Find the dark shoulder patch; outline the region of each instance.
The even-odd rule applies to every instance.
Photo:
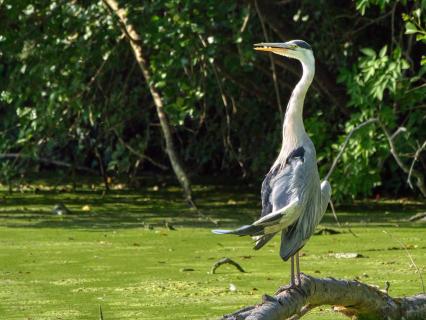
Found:
[[[302,160],[302,162],[304,161],[304,157],[305,151],[303,147],[299,147],[299,148],[293,150],[288,156],[286,160],[286,164],[287,164],[294,159],[298,158]]]
[[[261,192],[262,208],[261,217],[266,215],[272,212],[272,204],[270,200],[270,196],[272,191],[271,182],[271,181],[278,173],[280,169],[279,166],[277,166],[268,172],[268,173],[262,183]]]
[[[302,40],[294,40],[291,42],[297,45],[302,48],[309,49],[307,50],[312,50],[312,47],[306,42]]]

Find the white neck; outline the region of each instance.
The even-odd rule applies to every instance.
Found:
[[[281,151],[273,167],[281,163],[285,163],[286,158],[290,152],[301,145],[306,134],[303,122],[303,107],[306,94],[313,80],[315,72],[315,61],[313,55],[312,55],[306,59],[300,60],[303,68],[303,74],[293,91],[288,104],[283,124],[283,139]]]
[[[295,134],[302,130],[304,133],[303,116],[303,109],[304,101],[307,91],[311,84],[313,80],[315,72],[315,64],[314,60],[309,61],[301,61],[303,69],[303,74],[300,80],[297,84],[293,91],[289,101],[285,115],[284,123],[283,128],[283,133],[291,134]],[[290,130],[292,132],[287,132]]]

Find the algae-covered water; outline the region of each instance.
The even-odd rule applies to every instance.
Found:
[[[2,190],[0,199],[0,319],[99,319],[99,306],[102,307],[104,319],[214,319],[246,305],[258,303],[264,293],[273,294],[277,287],[288,282],[290,264],[282,262],[278,255],[279,239],[275,239],[261,251],[253,252],[251,239],[211,234],[210,229],[216,226],[210,221],[187,208],[177,188],[162,186],[147,187],[134,191],[126,190],[124,185],[114,185],[114,190],[104,195],[99,185],[82,185],[73,193],[69,186],[46,187],[42,184],[32,183],[11,194]],[[356,279],[383,288],[386,281],[390,281],[390,294],[396,296],[410,295],[421,291],[419,275],[399,242],[404,243],[416,264],[424,273],[426,261],[426,224],[406,222],[412,214],[426,210],[426,205],[420,202],[397,201],[383,203],[369,202],[355,207],[341,208],[337,212],[342,228],[337,226],[329,211],[320,225],[338,230],[338,235],[314,235],[303,250],[301,265],[303,272],[320,277],[332,276],[338,278]],[[202,212],[218,223],[220,227],[232,227],[251,222],[257,216],[260,206],[258,192],[236,186],[209,185],[195,187],[195,193]],[[242,273],[230,265],[221,266],[214,275],[210,273],[211,266],[221,257],[229,257],[241,264],[247,273]],[[305,319],[344,319],[323,306],[311,312]],[[51,209],[58,204],[64,204],[71,212],[59,216]],[[359,258],[341,258],[335,253],[357,253]]]

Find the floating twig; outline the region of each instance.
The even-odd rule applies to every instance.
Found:
[[[212,266],[211,273],[214,274],[217,268],[224,264],[230,264],[236,267],[240,272],[245,273],[245,271],[241,266],[240,264],[229,258],[223,258],[219,260]]]

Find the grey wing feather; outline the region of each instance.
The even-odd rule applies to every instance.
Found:
[[[266,176],[262,183],[261,191],[262,209],[261,213],[261,217],[265,216],[271,212],[273,207],[270,199],[272,190],[271,181],[277,173],[278,169],[278,168],[270,170]],[[254,249],[258,250],[264,246],[267,243],[274,237],[276,233],[274,233],[256,237]]]
[[[291,151],[284,164],[272,168],[263,181],[261,190],[262,206],[261,218],[251,225],[241,227],[235,230],[214,230],[213,233],[224,234],[246,235],[255,236],[255,244],[254,249],[258,250],[271,240],[276,233],[282,230],[280,255],[285,261],[302,248],[314,231],[326,209],[331,191],[328,182],[320,187],[319,177],[317,168],[315,150],[312,143],[309,139],[303,146]]]
[[[272,191],[271,185],[271,181],[276,174],[278,170],[273,170],[269,171],[262,183],[261,192],[262,208],[261,217],[265,216],[266,215],[271,212],[272,212],[272,204],[270,200],[271,191]]]
[[[315,150],[312,145],[305,156],[303,165],[295,172],[293,188],[300,198],[300,217],[294,224],[286,230],[282,231],[281,247],[280,254],[283,259],[287,260],[304,246],[307,240],[311,237],[325,212],[329,200],[331,189],[328,183],[320,185],[319,176],[316,161]]]
[[[251,225],[246,225],[234,230],[228,230],[218,229],[212,230],[213,233],[218,234],[232,234],[242,236],[248,235],[253,236],[261,235],[263,232],[263,227],[259,226]]]
[[[284,166],[277,166],[272,168],[266,176],[262,184],[261,194],[262,202],[262,210],[261,217],[267,216],[269,214],[274,210],[283,208],[289,204],[291,200],[292,177],[294,174],[294,168],[293,161],[303,161],[305,151],[303,147],[299,147],[291,152],[287,158]],[[264,246],[269,240],[271,240],[276,233],[273,233],[258,237],[254,248],[257,250]],[[270,224],[278,223],[281,219],[283,215],[278,214],[265,221]]]
[[[273,183],[280,172],[280,167],[275,167],[270,170],[263,181],[261,191],[262,207],[261,218],[267,215],[273,211],[273,205],[271,199],[272,187],[271,183]],[[266,235],[257,237],[255,246],[254,247],[255,250],[259,250],[261,248],[273,238],[277,233],[272,233]]]

